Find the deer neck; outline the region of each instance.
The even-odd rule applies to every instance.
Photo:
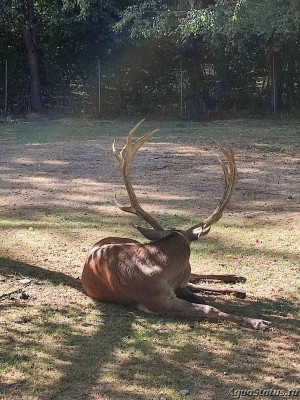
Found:
[[[188,241],[182,232],[175,231],[168,234],[165,238],[152,242],[151,244],[157,247],[159,251],[167,255],[169,259],[176,260],[174,261],[185,259],[183,260],[188,261],[190,256],[190,245]]]

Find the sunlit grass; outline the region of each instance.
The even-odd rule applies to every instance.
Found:
[[[248,119],[219,121],[208,121],[203,123],[187,121],[146,120],[142,127],[148,131],[159,127],[160,131],[153,139],[154,141],[183,143],[195,145],[203,142],[210,138],[216,138],[220,140],[232,140],[244,144],[253,145],[266,152],[272,151],[290,154],[299,154],[299,144],[300,124],[298,119],[292,118],[284,118],[280,119]],[[53,120],[47,120],[43,119],[35,121],[18,120],[2,123],[0,127],[0,141],[15,141],[25,143],[37,143],[58,142],[82,140],[110,141],[114,138],[124,137],[139,119],[96,120],[60,118]]]

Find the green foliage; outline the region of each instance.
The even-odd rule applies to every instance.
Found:
[[[218,105],[267,111],[272,108],[273,60],[275,65],[276,103],[278,107],[293,109],[299,104],[299,60],[300,10],[298,1],[266,0],[262,1],[248,0],[225,1],[218,0],[205,7],[203,2],[199,2],[195,8],[181,11],[178,7],[180,2],[157,1],[139,2],[123,12],[121,20],[116,24],[116,30],[123,33],[123,44],[128,40],[136,46],[143,46],[147,41],[163,39],[168,41],[171,49],[177,48],[177,58],[182,60],[185,74],[184,79],[185,105],[191,109],[200,108],[202,103],[206,112]],[[166,69],[166,73],[174,59],[169,55]],[[149,65],[148,74],[155,80],[156,76]],[[179,86],[179,74],[174,84]]]
[[[42,87],[44,102],[51,109],[67,108],[75,111],[87,109],[95,111],[97,98],[97,58],[102,60],[102,74],[103,112],[111,114],[131,112],[166,115],[179,115],[180,103],[180,85],[183,78],[183,100],[187,118],[197,118],[221,108],[241,108],[266,111],[271,110],[273,102],[273,61],[275,66],[276,102],[278,108],[293,110],[299,106],[300,45],[300,9],[298,0],[218,0],[212,1],[150,0],[146,1],[70,0],[39,0],[34,2],[36,19],[29,28],[35,29],[39,40],[38,45],[42,74]],[[0,5],[0,60],[8,59],[10,75],[10,111],[17,112],[28,104],[28,69],[24,49],[23,31],[24,21],[17,0],[3,0]],[[0,73],[4,72],[3,65],[0,61]],[[0,94],[4,83],[0,82]]]
[[[115,23],[115,31],[125,33],[131,40],[134,43],[143,39],[147,39],[150,40],[154,38],[160,38],[164,36],[169,35],[173,32],[173,27],[169,15],[169,11],[166,4],[161,1],[148,1],[144,2],[138,3],[129,7],[122,12],[120,20]]]

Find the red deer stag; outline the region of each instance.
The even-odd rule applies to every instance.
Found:
[[[228,150],[223,148],[217,141],[216,144],[227,160],[229,168],[220,160],[225,178],[225,190],[220,203],[208,218],[186,230],[164,230],[159,223],[140,206],[135,194],[130,177],[130,166],[137,151],[158,129],[146,134],[136,141],[132,142],[132,136],[144,120],[141,120],[129,133],[126,144],[120,152],[113,143],[113,150],[120,165],[131,206],[124,206],[115,201],[121,210],[137,215],[151,225],[153,229],[137,227],[141,234],[151,241],[143,244],[128,238],[108,237],[97,242],[89,252],[82,274],[82,284],[87,294],[92,298],[108,302],[112,302],[135,307],[146,312],[162,314],[182,318],[199,320],[205,318],[216,320],[228,320],[247,327],[262,330],[268,329],[272,323],[268,321],[238,316],[226,313],[206,304],[201,297],[193,293],[197,286],[189,282],[190,278],[198,278],[203,276],[191,273],[191,267],[189,262],[191,242],[203,237],[209,232],[211,225],[219,220],[230,199],[236,179],[236,168],[234,154],[232,149],[228,144]]]

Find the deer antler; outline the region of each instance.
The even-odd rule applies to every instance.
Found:
[[[144,135],[135,142],[132,141],[132,137],[139,127],[144,121],[144,119],[137,123],[133,129],[129,132],[126,145],[125,145],[120,152],[115,146],[115,140],[113,146],[113,150],[118,161],[121,169],[125,185],[130,200],[131,206],[124,206],[118,202],[115,195],[115,203],[122,211],[131,213],[136,215],[140,217],[150,224],[155,230],[164,230],[155,219],[144,210],[143,210],[139,204],[132,185],[130,175],[130,166],[134,157],[136,153],[143,144],[156,133],[160,129],[156,129]]]
[[[211,214],[205,220],[200,223],[193,226],[186,231],[188,233],[192,233],[197,228],[203,228],[199,236],[205,236],[210,230],[210,226],[219,220],[222,216],[224,210],[228,204],[232,194],[234,186],[236,182],[237,176],[237,171],[236,167],[234,154],[233,150],[227,142],[228,150],[225,149],[217,140],[213,139],[216,144],[226,158],[229,165],[229,170],[223,161],[219,157],[219,161],[223,170],[225,179],[225,187],[223,196],[219,204]]]

